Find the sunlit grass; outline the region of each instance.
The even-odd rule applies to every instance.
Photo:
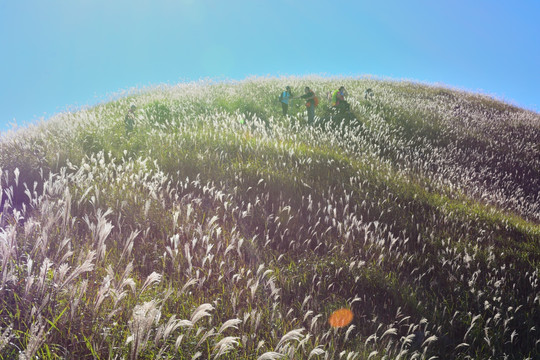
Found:
[[[309,77],[276,79],[256,78],[230,83],[191,83],[145,89],[94,107],[60,115],[43,124],[3,137],[0,147],[2,198],[0,242],[0,356],[4,358],[125,358],[236,359],[323,358],[330,359],[435,358],[534,358],[539,355],[540,287],[538,280],[540,228],[540,116],[479,95],[413,83],[363,79]],[[288,84],[299,94],[306,84],[316,91],[321,99],[315,124],[307,124],[301,101],[291,104],[291,117],[282,117],[277,95]],[[335,115],[324,100],[327,91],[346,85],[353,112]],[[131,104],[137,105],[137,124],[130,134],[124,130],[124,116]],[[337,309],[349,309],[345,320],[334,323],[332,315]],[[374,96],[363,96],[369,87]]]

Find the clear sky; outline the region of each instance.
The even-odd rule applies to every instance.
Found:
[[[485,93],[538,112],[540,108],[540,0],[344,0],[340,1],[252,0],[0,0],[0,132],[14,121],[20,125],[48,118],[56,113],[106,100],[111,95],[130,88],[203,79],[243,79],[252,75],[270,76],[316,74],[355,76],[369,75],[444,84],[452,87]]]

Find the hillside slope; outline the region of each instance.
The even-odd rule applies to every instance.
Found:
[[[540,285],[538,279],[540,246],[540,115],[480,95],[413,83],[365,79],[306,77],[277,79],[256,78],[233,83],[193,83],[142,90],[89,109],[59,115],[43,124],[5,137],[0,144],[2,198],[0,242],[1,283],[0,352],[4,358],[38,355],[43,358],[212,358],[235,359],[316,358],[339,359],[420,358],[534,358],[540,356]],[[300,99],[292,103],[289,118],[282,117],[277,97],[286,84],[299,93],[307,84],[322,98],[315,123],[307,123]],[[342,85],[348,89],[352,112],[333,114],[324,94]],[[329,325],[329,316],[340,307],[352,310],[353,321],[339,329]],[[136,104],[138,120],[132,133],[125,132],[124,117],[131,104]]]

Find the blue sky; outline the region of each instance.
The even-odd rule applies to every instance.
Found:
[[[319,74],[354,76],[369,75],[434,83],[485,93],[538,112],[540,105],[540,0],[369,0],[341,1],[243,0],[0,0],[0,131],[6,130],[12,122],[22,125],[48,118],[56,113],[104,101],[111,95],[130,88],[211,78],[216,79],[243,79],[252,75],[268,76]]]

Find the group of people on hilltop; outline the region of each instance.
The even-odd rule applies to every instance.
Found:
[[[304,90],[304,95],[294,97],[290,86],[286,86],[285,90],[280,94],[279,98],[282,108],[283,116],[286,116],[288,113],[289,101],[293,99],[298,98],[305,100],[305,104],[308,116],[308,120],[311,124],[314,121],[315,109],[318,105],[319,99],[313,90],[306,86]],[[346,110],[347,112],[350,108],[350,104],[345,100],[348,94],[344,86],[342,86],[338,89],[333,91],[328,94],[332,108],[338,111]]]
[[[293,96],[292,90],[290,86],[286,86],[285,90],[280,94],[279,98],[282,108],[283,116],[287,115],[290,101],[297,98],[305,100],[305,104],[308,116],[308,122],[313,123],[315,114],[315,109],[318,105],[319,99],[313,90],[306,86],[304,89],[304,94],[300,96]],[[350,111],[350,106],[346,99],[348,94],[344,86],[339,87],[341,88],[328,93],[328,97],[331,102],[332,108],[339,112],[344,111]],[[131,105],[129,110],[125,116],[124,121],[126,135],[133,131],[136,118],[135,113],[136,107],[135,105]]]

